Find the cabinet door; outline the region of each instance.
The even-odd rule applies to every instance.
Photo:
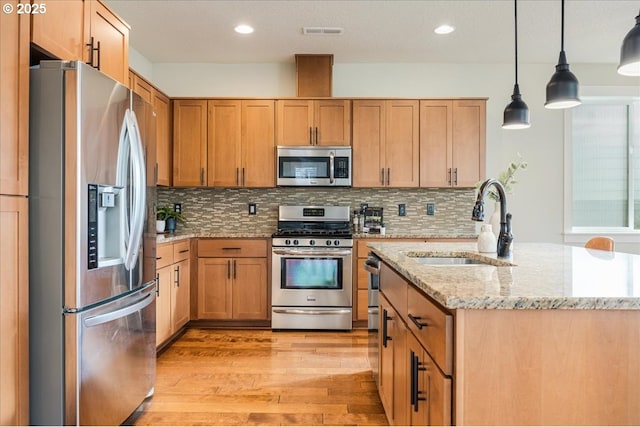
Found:
[[[353,100],[353,109],[353,187],[379,187],[383,186],[382,176],[384,167],[384,149],[386,128],[385,113],[385,102],[381,100]]]
[[[173,280],[172,265],[157,269],[157,291],[156,304],[156,346],[158,346],[168,339],[172,333],[171,326],[171,305]]]
[[[267,263],[266,258],[237,258],[232,261],[232,275],[234,279],[233,292],[233,319],[267,319],[267,287],[268,283],[267,274]]]
[[[434,362],[412,334],[408,334],[407,352],[409,359],[409,376],[408,387],[410,407],[408,425],[422,426],[427,425],[451,425],[452,399],[451,379],[441,374]]]
[[[48,53],[60,59],[67,60],[82,60],[83,54],[83,43],[84,33],[83,29],[84,19],[84,0],[57,0],[52,3],[47,3],[46,13],[32,15],[31,24],[31,41]]]
[[[392,335],[394,322],[397,322],[397,316],[392,307],[383,295],[379,295],[379,326],[378,330],[379,334],[379,393],[384,409],[390,422],[393,418],[393,382],[394,362],[393,339]]]
[[[207,100],[173,100],[173,186],[206,186],[207,148]]]
[[[156,138],[157,180],[158,185],[170,186],[172,182],[172,157],[171,134],[171,120],[170,101],[168,97],[155,89],[153,92],[152,104],[156,113]]]
[[[0,115],[1,119],[0,134],[0,194],[27,195],[28,189],[29,107],[29,15],[7,14],[1,12],[0,17],[2,32],[0,39],[0,62],[2,66],[0,70]],[[18,2],[10,2],[15,6]]]
[[[351,145],[351,101],[347,100],[318,100],[314,102],[314,140],[316,145],[331,146],[347,146]]]
[[[128,51],[129,43],[129,26],[99,0],[90,0],[86,4],[89,10],[87,19],[85,14],[85,43],[90,43],[92,36],[95,47],[100,42],[99,52],[94,53],[93,64],[103,72],[125,85],[128,85],[129,69]],[[88,47],[85,63],[91,60],[91,56]]]
[[[208,100],[208,119],[207,126],[208,130],[207,147],[207,182],[209,186],[232,187],[241,185],[240,167],[241,159],[241,100]]]
[[[28,267],[28,202],[26,197],[0,196],[0,267],[0,274],[2,285],[0,289],[0,377],[0,425],[27,425],[29,420],[29,373],[28,333],[29,306],[28,295],[29,290]],[[4,26],[4,19],[0,18]]]
[[[153,96],[154,89],[152,85],[147,82],[135,73],[130,71],[131,77],[131,89],[143,99],[147,102],[151,104]]]
[[[409,420],[409,395],[408,391],[409,377],[409,361],[407,356],[406,343],[408,335],[407,328],[403,321],[400,320],[398,315],[398,320],[393,322],[391,332],[393,339],[394,365],[393,380],[393,424],[403,426],[408,424]]]
[[[277,114],[276,119],[277,145],[312,145],[314,141],[313,126],[313,102],[306,100],[279,100],[276,102]]]
[[[171,313],[172,319],[172,327],[171,332],[174,333],[181,329],[190,319],[190,271],[189,258],[171,266],[173,274],[172,289]]]
[[[419,183],[419,105],[418,101],[408,100],[394,100],[387,101],[386,112],[386,135],[384,149],[384,153],[386,172],[385,181],[387,186],[394,187],[417,187]]]
[[[422,100],[420,104],[420,187],[448,187],[452,185],[453,172],[452,167],[452,124],[453,104],[451,100]]]
[[[198,319],[232,319],[232,259],[228,258],[198,258]]]
[[[454,171],[453,176],[454,186],[461,187],[474,187],[479,180],[484,179],[485,173],[486,102],[483,100],[455,100],[453,104],[453,120],[452,124],[453,144],[452,158]]]
[[[274,100],[243,100],[242,105],[242,162],[240,175],[243,187],[275,187],[275,157],[274,124]]]

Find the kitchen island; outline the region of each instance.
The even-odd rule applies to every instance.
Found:
[[[381,346],[380,394],[389,418],[395,424],[442,423],[462,425],[640,425],[640,256],[591,250],[561,245],[516,243],[511,259],[499,259],[495,255],[479,254],[473,243],[395,243],[375,242],[367,246],[383,260],[380,279],[381,299],[381,329],[396,337]],[[466,257],[482,264],[448,266],[423,264],[420,257]],[[422,350],[424,360],[414,364]]]

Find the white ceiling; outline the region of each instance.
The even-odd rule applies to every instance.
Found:
[[[152,63],[179,62],[250,63],[292,62],[295,53],[333,53],[335,63],[427,62],[442,63],[513,63],[513,0],[417,0],[413,1],[387,0],[238,0],[232,1],[210,0],[107,0],[107,4],[131,25],[130,44]],[[640,9],[640,0],[625,1],[611,0],[565,0],[565,48],[569,63],[618,63],[621,40],[633,26]],[[556,63],[560,47],[560,0],[519,0],[518,5],[519,35],[519,57],[521,63]],[[302,36],[302,26],[344,27],[343,36]],[[432,30],[443,22],[456,27],[456,32],[447,36],[436,36]],[[252,35],[238,35],[232,30],[240,22],[256,27]]]

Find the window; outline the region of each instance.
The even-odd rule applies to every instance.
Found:
[[[565,203],[565,209],[568,213],[565,218],[565,227],[567,231],[576,233],[619,232],[631,232],[640,231],[640,97],[623,97],[583,96],[583,104],[566,113],[566,130],[568,141],[565,162],[570,162],[566,169],[567,199]]]

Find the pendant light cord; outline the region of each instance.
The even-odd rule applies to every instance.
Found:
[[[515,33],[515,82],[517,86],[518,84],[518,35],[517,22],[518,24],[517,15],[517,0],[514,0],[514,11]]]
[[[561,0],[561,51],[564,51],[564,24],[565,18],[564,20],[565,5],[565,1]]]

